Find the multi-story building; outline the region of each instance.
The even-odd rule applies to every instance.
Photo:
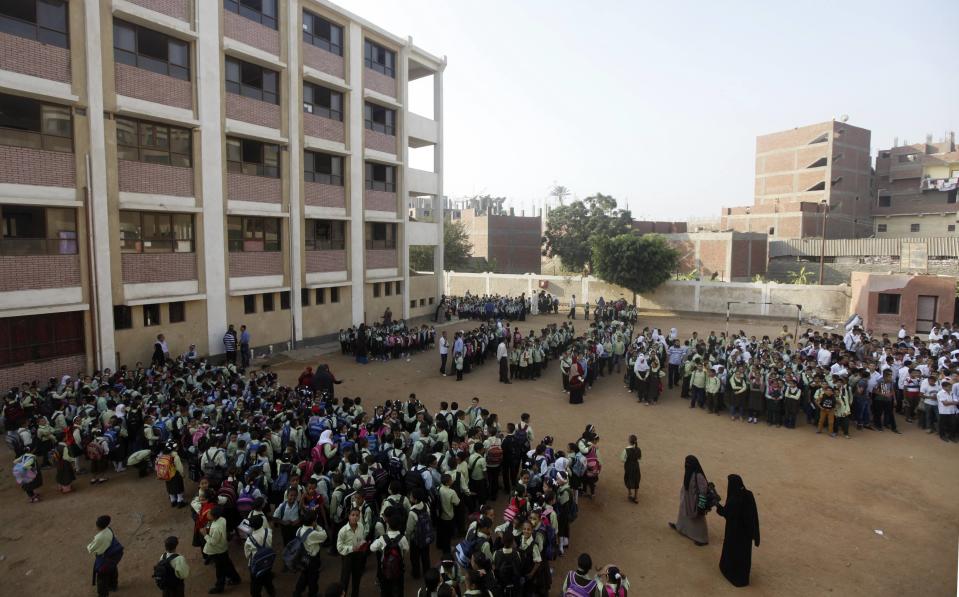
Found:
[[[254,346],[286,347],[299,341],[326,336],[352,324],[378,319],[388,306],[396,318],[427,314],[442,290],[442,277],[408,275],[408,245],[434,245],[435,271],[442,271],[442,222],[410,222],[405,208],[409,196],[443,196],[443,60],[324,0],[11,0],[0,3],[0,254],[0,385],[149,359],[157,333],[165,334],[172,354],[182,354],[193,342],[201,354],[220,355],[227,324],[247,324]],[[408,82],[432,76],[433,114],[422,116],[409,111]],[[435,146],[433,172],[408,168],[408,147]]]
[[[463,208],[454,220],[462,222],[473,248],[472,257],[485,259],[494,272],[507,274],[540,273],[542,264],[542,220],[540,216],[530,217],[486,211],[482,211],[478,208]]]
[[[754,202],[752,206],[722,208],[721,227],[727,230],[765,233],[772,237],[787,238],[821,237],[826,222],[826,238],[845,238],[869,236],[873,233],[870,215],[872,174],[870,158],[870,131],[834,120],[757,137]]]
[[[956,147],[954,133],[935,144],[929,136],[925,143],[897,145],[889,149],[879,151],[876,160],[877,191],[873,210],[876,237],[946,236],[955,234],[959,218],[957,211],[957,188],[959,184],[959,152]]]

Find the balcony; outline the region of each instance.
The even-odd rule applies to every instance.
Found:
[[[188,110],[193,110],[193,89],[191,81],[180,79],[122,63],[114,63],[116,92],[119,95]]]
[[[438,186],[438,178],[435,173],[417,169],[407,168],[407,181],[408,191],[412,194],[417,194],[436,195]]]
[[[74,188],[76,184],[75,154],[66,152],[46,150],[14,146],[0,145],[0,183],[5,183]]]
[[[194,169],[190,168],[126,160],[118,160],[118,175],[119,191],[125,192],[184,197],[194,197]]]
[[[278,130],[280,129],[280,105],[257,100],[232,93],[226,93],[226,114],[227,118]]]
[[[378,269],[398,268],[397,249],[367,249],[366,251],[366,266],[367,270]]]
[[[344,79],[344,59],[343,57],[309,43],[303,42],[301,44],[303,62],[305,66],[340,79]]]
[[[438,142],[438,123],[434,120],[419,115],[412,112],[407,112],[407,128],[409,139],[409,145],[414,148],[419,148],[434,145]]]
[[[131,3],[182,21],[189,23],[192,12],[192,5],[191,0],[126,0]]]
[[[64,238],[43,239],[0,239],[0,292],[12,292],[28,290],[41,290],[80,287],[81,281],[77,239]],[[7,299],[3,299],[4,308],[13,308],[13,304],[7,304]]]
[[[149,284],[198,280],[196,257],[196,253],[175,253],[171,252],[153,253],[125,253],[121,254],[122,281],[126,284]],[[153,240],[154,245],[158,242]]]
[[[317,115],[304,112],[303,116],[304,134],[309,136],[341,143],[345,143],[345,126],[343,122]]]
[[[227,176],[227,196],[230,201],[247,201],[263,203],[280,204],[282,200],[282,180],[278,178],[251,175],[229,172]]]
[[[6,33],[0,32],[0,69],[22,74],[69,84],[71,80],[71,57],[69,49]]]
[[[277,56],[280,48],[279,34],[277,30],[252,20],[228,10],[223,10],[223,18],[224,36]]]

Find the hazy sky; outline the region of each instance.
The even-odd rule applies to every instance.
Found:
[[[627,2],[623,1],[503,0],[334,0],[344,7],[435,54],[449,57],[445,77],[445,192],[453,197],[483,192],[508,197],[517,208],[539,206],[555,182],[569,187],[578,198],[600,191],[628,203],[635,216],[662,219],[718,216],[720,206],[752,204],[755,136],[849,114],[851,124],[872,130],[872,153],[891,145],[894,137],[920,143],[928,132],[939,138],[948,130],[959,130],[959,81],[956,60],[959,1],[813,0]],[[432,111],[431,90],[410,89],[413,111]],[[410,156],[415,167],[425,156]]]

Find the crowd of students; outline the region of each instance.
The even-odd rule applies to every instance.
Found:
[[[338,336],[342,354],[355,356],[358,362],[379,361],[386,361],[404,358],[408,359],[414,354],[433,348],[436,340],[436,327],[424,325],[408,327],[404,320],[394,321],[386,316],[383,322],[371,325],[363,324],[339,331]]]
[[[32,503],[39,501],[45,466],[57,466],[58,484],[69,486],[60,469],[98,481],[105,462],[113,462],[117,474],[132,466],[141,476],[159,479],[171,507],[192,514],[191,531],[167,538],[152,577],[164,595],[182,595],[190,574],[180,538],[184,534],[216,573],[211,593],[222,593],[231,585],[249,581],[251,595],[275,594],[274,567],[297,576],[295,595],[318,595],[320,579],[337,579],[336,594],[360,595],[360,579],[373,567],[381,595],[402,595],[407,575],[423,581],[422,595],[544,596],[562,584],[578,595],[626,595],[627,581],[614,565],[593,576],[590,565],[554,580],[556,558],[570,549],[571,528],[577,517],[579,495],[594,496],[601,467],[598,433],[591,425],[564,448],[549,437],[535,438],[529,413],[505,426],[475,398],[465,407],[444,402],[432,413],[412,394],[404,401],[388,401],[372,408],[359,397],[335,397],[333,374],[325,367],[304,371],[296,387],[283,386],[269,369],[246,373],[234,367],[179,360],[156,366],[103,371],[83,378],[51,380],[45,388],[26,384],[5,395],[4,420],[15,455],[14,476]],[[94,557],[93,581],[102,597],[117,589],[123,548],[106,515],[97,518],[97,535],[87,548]],[[502,493],[508,500],[499,512],[492,506]],[[336,556],[340,565],[320,567]]]

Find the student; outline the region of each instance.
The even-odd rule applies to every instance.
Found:
[[[240,584],[241,579],[230,557],[229,550],[229,538],[227,532],[227,524],[223,505],[217,505],[211,511],[211,521],[209,528],[205,527],[199,530],[204,540],[203,552],[215,566],[216,581],[214,587],[207,592],[213,594],[223,593],[225,584],[235,585]]]
[[[456,381],[460,381],[463,379],[464,361],[463,352],[457,352],[454,356],[454,366],[456,370]]]
[[[441,577],[438,569],[434,568],[430,568],[423,573],[423,587],[418,590],[415,597],[436,597],[441,585]]]
[[[176,451],[177,444],[171,440],[165,443],[156,462],[156,473],[158,478],[165,481],[166,488],[172,507],[182,508],[187,505],[183,495],[185,491],[184,482],[185,469],[179,455]]]
[[[453,487],[453,477],[448,473],[444,473],[441,478],[442,485],[439,490],[439,498],[440,508],[438,524],[436,546],[444,553],[450,553],[454,527],[455,508],[460,504],[460,499]]]
[[[425,571],[431,569],[430,550],[435,540],[435,535],[432,524],[432,516],[427,503],[427,494],[425,488],[417,487],[411,493],[410,498],[411,506],[409,510],[406,535],[410,543],[410,558],[412,566],[412,578],[419,579],[421,570]]]
[[[410,548],[409,543],[403,535],[403,517],[401,512],[394,511],[389,515],[387,532],[372,543],[369,549],[375,553],[379,553],[377,571],[381,597],[403,597],[405,578],[404,560]]]
[[[178,539],[175,535],[166,538],[164,545],[165,552],[160,558],[154,570],[154,579],[163,578],[164,587],[161,591],[163,597],[185,597],[185,580],[189,575],[189,566],[185,557],[177,553]]]
[[[337,551],[342,557],[340,580],[345,595],[352,579],[352,597],[360,597],[360,583],[364,572],[369,543],[366,539],[366,530],[361,521],[361,513],[359,509],[354,508],[349,511],[348,522],[339,530],[336,543]]]
[[[308,590],[310,596],[315,596],[318,592],[319,573],[321,564],[320,557],[321,548],[327,537],[325,530],[317,525],[317,516],[315,511],[306,511],[302,517],[302,525],[296,532],[296,536],[302,539],[304,548],[308,558],[307,565],[301,572],[297,581],[293,595],[295,597],[301,597],[304,591]]]
[[[276,593],[273,582],[273,574],[272,570],[263,571],[259,576],[254,576],[252,568],[252,558],[262,546],[272,546],[273,535],[268,525],[264,524],[264,517],[260,515],[254,515],[249,522],[251,530],[244,543],[244,551],[251,574],[250,587],[251,597],[261,597],[264,588],[270,597],[274,597]]]
[[[94,555],[93,582],[97,589],[97,597],[108,597],[109,593],[117,590],[118,582],[118,567],[119,559],[122,555],[122,548],[110,527],[111,519],[110,515],[101,515],[96,520],[96,527],[98,531],[91,542],[87,547],[89,553]]]
[[[576,570],[568,573],[565,578],[562,589],[564,595],[574,595],[578,597],[601,597],[601,591],[597,580],[589,576],[592,566],[592,559],[588,553],[581,553],[578,558]]]
[[[817,401],[820,411],[820,415],[816,433],[821,435],[824,424],[828,422],[827,429],[832,437],[837,437],[833,431],[833,427],[835,423],[835,417],[836,399],[833,388],[827,385],[821,389]]]
[[[939,436],[942,441],[959,441],[959,437],[956,430],[956,420],[959,415],[959,399],[953,391],[952,393],[953,384],[947,380],[943,380],[940,385],[941,388],[937,394],[939,427]]]
[[[641,478],[641,474],[639,462],[641,458],[641,450],[638,446],[638,440],[636,435],[630,435],[628,439],[628,445],[621,451],[620,458],[624,465],[624,483],[627,489],[627,499],[638,505],[637,493]]]
[[[721,380],[714,369],[710,368],[707,372],[707,377],[705,386],[706,400],[707,407],[709,414],[714,414],[719,415],[719,396],[721,388]]]
[[[505,532],[502,537],[502,547],[495,552],[492,559],[493,570],[500,597],[521,597],[523,581],[523,559],[521,554],[514,549],[514,537],[512,532]]]
[[[272,515],[273,520],[278,523],[281,534],[282,543],[284,547],[290,542],[295,534],[296,530],[300,525],[301,513],[300,505],[298,501],[298,489],[290,487],[286,492],[286,500],[275,509]]]

